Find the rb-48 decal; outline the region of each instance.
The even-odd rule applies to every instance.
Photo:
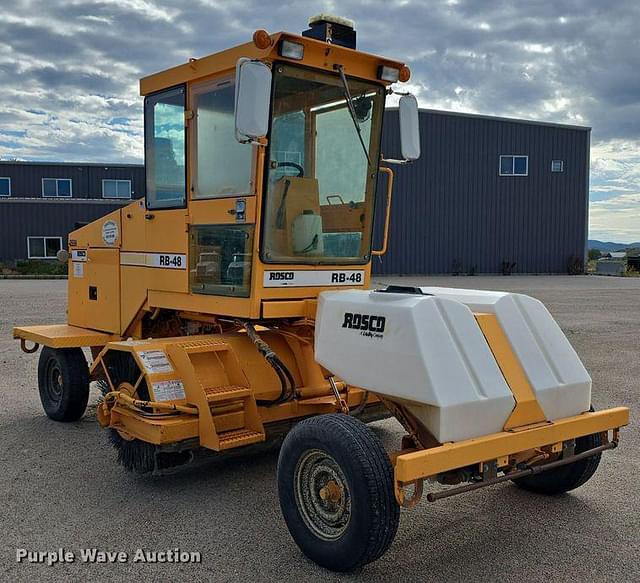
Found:
[[[319,287],[342,286],[353,286],[364,285],[365,278],[364,274],[364,270],[319,270],[315,271],[309,270],[272,270],[265,271],[263,283],[264,287]]]

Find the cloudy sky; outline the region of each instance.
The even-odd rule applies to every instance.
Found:
[[[640,241],[640,0],[385,0],[326,2],[247,0],[0,0],[0,159],[132,162],[142,161],[142,102],[137,93],[138,77],[249,40],[255,29],[302,31],[310,15],[327,10],[356,20],[360,49],[404,60],[412,67],[412,87],[422,106],[593,126],[591,176],[591,237],[625,242]]]

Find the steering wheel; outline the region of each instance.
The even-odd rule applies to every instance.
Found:
[[[298,173],[297,177],[303,178],[304,174],[304,168],[300,165],[296,163],[292,162],[278,162],[277,164],[277,168],[294,168]]]

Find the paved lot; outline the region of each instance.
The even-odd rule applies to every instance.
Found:
[[[95,421],[93,409],[81,422],[63,425],[48,421],[42,413],[36,387],[36,356],[22,354],[10,335],[11,325],[65,321],[66,281],[0,281],[0,492],[3,498],[0,513],[0,579],[9,581],[63,578],[113,580],[149,578],[230,581],[265,580],[339,580],[345,578],[323,571],[305,559],[291,541],[279,511],[274,481],[276,454],[263,455],[162,478],[139,478],[128,474],[115,463],[114,453]],[[640,434],[637,423],[623,432],[622,447],[605,455],[599,471],[590,482],[572,494],[552,499],[530,495],[508,484],[403,511],[399,533],[391,550],[379,561],[348,580],[387,581],[625,581],[640,580]],[[511,290],[528,293],[546,302],[594,377],[594,406],[629,405],[635,419],[640,405],[640,279],[581,277],[462,277],[458,278],[399,278],[404,283]],[[16,564],[15,551],[17,547],[38,550],[95,548],[133,552],[140,547],[157,550],[176,548],[203,553],[202,565],[70,564],[51,567]],[[375,429],[390,449],[397,444],[401,433],[395,421],[375,423]]]

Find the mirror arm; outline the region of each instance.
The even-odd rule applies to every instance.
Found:
[[[413,162],[413,160],[401,159],[389,159],[381,158],[381,162],[388,163],[386,164],[401,165],[405,165],[409,164]]]
[[[387,95],[391,95],[393,94],[402,96],[411,95],[411,93],[407,91],[402,91],[394,90],[393,88],[389,87],[385,90]]]

